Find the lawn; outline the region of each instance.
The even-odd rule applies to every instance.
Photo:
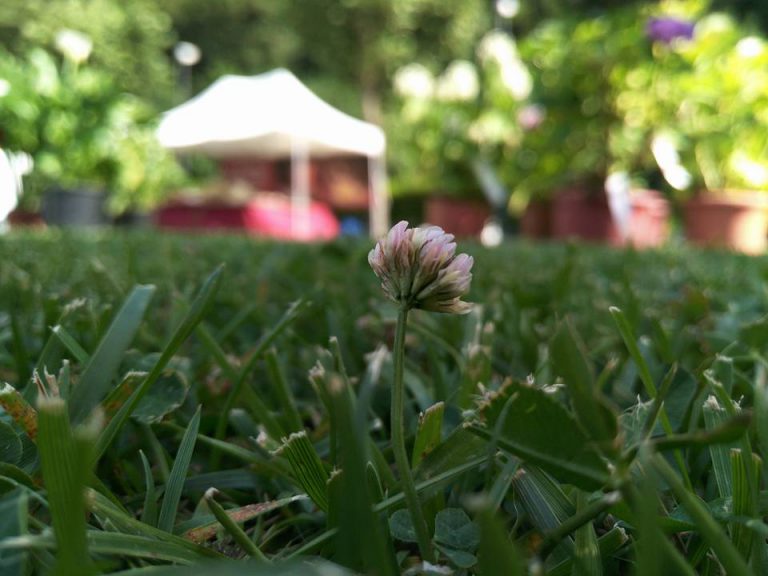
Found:
[[[415,531],[393,453],[390,414],[397,307],[387,300],[367,262],[371,240],[344,240],[322,245],[277,244],[232,236],[191,237],[145,233],[45,233],[0,236],[0,562],[0,574],[125,574],[423,574],[768,574],[763,448],[767,441],[768,259],[676,248],[645,253],[584,246],[511,243],[492,250],[464,242],[458,248],[476,258],[468,300],[478,305],[462,316],[413,310],[405,337],[405,428],[409,462],[429,533],[428,554]]]

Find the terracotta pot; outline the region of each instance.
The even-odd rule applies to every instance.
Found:
[[[526,208],[520,220],[520,232],[522,236],[535,239],[541,239],[550,238],[552,233],[551,227],[552,215],[552,208],[550,200],[531,200]]]
[[[750,254],[764,253],[767,245],[768,221],[768,200],[759,193],[722,194],[704,193],[698,195],[683,205],[683,214],[686,236],[692,243],[702,246],[726,248]]]
[[[578,188],[571,188],[558,193],[553,200],[552,221],[552,235],[556,238],[576,238],[587,241],[607,243],[618,246],[627,244],[640,248],[647,248],[661,245],[667,240],[669,232],[669,204],[660,193],[652,190],[632,190],[631,195],[631,214],[626,238],[623,238],[613,219],[606,195],[590,193]]]
[[[474,200],[437,196],[426,198],[424,218],[427,223],[439,226],[446,231],[459,237],[478,236],[482,230],[491,213],[488,204],[481,200]]]
[[[31,227],[41,227],[45,226],[45,222],[42,217],[38,212],[32,212],[16,209],[8,215],[8,222],[12,228]]]

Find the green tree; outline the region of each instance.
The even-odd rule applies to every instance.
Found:
[[[479,37],[488,30],[491,23],[489,2],[458,0],[315,0],[311,2],[289,0],[282,4],[282,19],[300,37],[302,44],[302,59],[299,63],[309,71],[332,75],[358,88],[362,96],[363,115],[371,121],[381,122],[382,95],[388,93],[394,71],[404,64],[414,61],[441,66],[455,58],[469,55]]]
[[[62,30],[71,29],[86,35],[92,41],[93,47],[89,60],[91,64],[109,73],[117,87],[125,91],[148,98],[161,106],[167,105],[172,95],[173,77],[171,62],[168,54],[175,37],[170,17],[156,0],[133,0],[122,2],[111,0],[4,0],[0,5],[0,45],[12,53],[22,55],[37,47],[55,49],[57,36]]]

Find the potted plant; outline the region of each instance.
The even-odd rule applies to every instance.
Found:
[[[681,201],[686,237],[693,242],[702,245],[726,247],[755,254],[765,250],[768,230],[768,204],[765,193],[768,189],[768,158],[765,153],[768,148],[768,45],[763,37],[745,33],[734,20],[723,14],[710,14],[698,20],[694,34],[689,41],[660,45],[654,52],[654,69],[648,74],[640,74],[635,91],[653,95],[653,120],[652,149],[663,174]]]
[[[413,63],[399,70],[395,77],[395,91],[398,97],[397,105],[389,118],[388,132],[393,193],[397,199],[410,193],[425,196],[424,219],[442,226],[447,230],[461,235],[478,234],[490,214],[490,208],[475,172],[475,163],[480,160],[503,175],[503,167],[519,144],[522,131],[517,114],[524,107],[531,88],[530,76],[519,56],[513,38],[500,31],[493,31],[480,40],[475,61],[459,60],[450,63],[437,78],[424,66]]]
[[[151,123],[153,115],[149,107],[137,98],[118,91],[107,73],[86,64],[83,52],[65,51],[61,59],[41,49],[36,49],[24,60],[0,53],[0,74],[7,82],[6,94],[0,99],[0,122],[3,145],[12,150],[27,152],[33,159],[33,169],[25,181],[25,192],[22,198],[24,209],[40,210],[48,223],[67,225],[105,224],[107,214],[116,215],[132,209],[144,209],[157,203],[180,178],[181,172],[174,159],[156,143]]]
[[[534,74],[534,100],[540,107],[541,119],[532,130],[527,130],[512,168],[518,172],[518,198],[529,201],[532,208],[541,214],[547,204],[551,204],[551,233],[556,237],[576,237],[619,244],[626,241],[643,246],[660,244],[666,239],[668,214],[667,203],[659,193],[649,190],[638,160],[638,147],[626,147],[624,125],[625,119],[620,113],[617,100],[620,93],[620,80],[636,63],[651,58],[638,7],[613,11],[588,19],[558,19],[545,22],[532,32],[523,43],[521,49]],[[523,233],[531,229],[525,223],[530,210],[523,220]],[[616,218],[625,211],[628,218]]]

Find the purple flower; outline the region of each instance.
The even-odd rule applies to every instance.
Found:
[[[679,38],[692,39],[694,35],[694,30],[695,26],[693,22],[688,21],[671,17],[660,17],[658,18],[650,18],[646,26],[646,33],[649,38],[655,41],[669,44]]]
[[[368,256],[369,264],[382,282],[382,287],[389,298],[410,308],[419,308],[432,311],[463,314],[471,310],[471,304],[461,301],[461,297],[469,291],[473,258],[465,254],[455,254],[456,248],[453,235],[445,233],[441,228],[435,226],[408,228],[408,222],[402,220],[392,228],[384,239],[379,240]]]

